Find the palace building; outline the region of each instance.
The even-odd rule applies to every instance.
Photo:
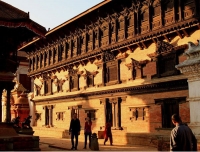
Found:
[[[150,142],[147,138],[153,139],[153,135],[165,135],[169,138],[169,132],[173,126],[171,122],[171,115],[175,113],[179,113],[184,123],[190,123],[190,111],[188,99],[188,85],[186,76],[182,74],[174,67],[187,59],[183,54],[188,46],[189,41],[195,44],[200,37],[200,0],[127,0],[123,1],[115,0],[105,0],[91,8],[47,32],[45,38],[38,38],[20,48],[19,51],[26,51],[29,55],[29,71],[28,75],[34,80],[34,95],[32,101],[35,107],[34,130],[36,135],[53,136],[68,138],[68,130],[72,114],[77,112],[83,129],[85,119],[88,115],[93,123],[92,128],[94,132],[98,133],[100,138],[106,122],[111,119],[114,139],[114,143],[131,143],[147,141]],[[138,135],[145,138],[143,141],[135,140]]]

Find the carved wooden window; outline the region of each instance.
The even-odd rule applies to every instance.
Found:
[[[149,14],[150,13],[146,10],[145,10],[142,15],[141,18],[141,19],[143,22],[147,20],[148,20]]]
[[[56,112],[56,117],[57,115],[56,119],[57,121],[62,120],[64,120],[64,113],[66,112]]]
[[[93,40],[93,33],[92,35],[93,31],[90,31],[88,34],[88,42],[92,42]]]
[[[43,66],[43,54],[40,54],[40,62],[39,60],[40,68],[44,67]]]
[[[47,105],[49,106],[44,106],[43,108],[45,112],[45,126],[49,126],[48,127],[52,126],[52,122],[53,118],[52,115],[53,117],[52,113],[53,115],[53,105]]]
[[[37,54],[35,57],[36,58],[35,60],[36,64],[35,62],[36,66],[36,71],[38,68],[39,58]]]
[[[121,15],[118,21],[118,30],[120,30],[124,29],[124,17],[122,16]]]
[[[64,48],[62,44],[60,46],[59,44],[58,51],[58,61],[61,61],[63,56],[64,50]]]
[[[57,55],[57,51],[54,47],[53,52],[53,62],[54,64],[57,60],[56,59]]]
[[[134,18],[133,14],[129,16],[126,21],[126,25],[129,26],[127,27],[134,26]]]
[[[145,120],[146,114],[145,108],[143,107],[138,107],[136,108],[130,108],[130,111],[132,111],[132,117],[129,119],[133,120],[131,119],[140,120]]]
[[[70,90],[73,91],[77,91],[79,88],[79,76],[70,76]]]
[[[174,0],[168,0],[165,4],[164,2],[164,6],[165,12],[168,12],[173,10],[174,2]]]
[[[69,42],[67,42],[65,43],[66,51],[65,49],[66,53],[66,58],[69,58],[69,48],[70,50]]]
[[[117,75],[118,71],[117,73],[118,68],[117,65],[112,65],[114,66],[107,66],[107,82],[116,81],[117,79]]]
[[[161,112],[162,116],[161,114],[162,120],[162,128],[172,128],[175,126],[172,124],[171,117],[174,113],[179,114],[179,104],[185,102],[186,102],[186,97],[178,97],[176,98],[171,98],[159,99],[155,99],[155,103],[159,105],[161,105],[161,109],[162,113]]]
[[[115,33],[115,23],[112,22],[111,25],[111,33]]]
[[[91,118],[89,119],[91,120],[95,120],[96,118],[96,110],[85,110],[85,113],[87,113],[87,117]]]
[[[161,77],[174,75],[179,74],[179,72],[175,67],[175,65],[179,64],[178,63],[178,59],[176,53],[170,53],[170,54],[163,56],[161,56],[159,57],[157,62],[158,66],[158,77]]]
[[[155,6],[153,9],[154,18],[155,17],[160,15],[160,10],[161,12],[160,6]]]
[[[93,75],[89,75],[88,77],[87,75],[87,86],[89,87],[94,86],[94,76]]]
[[[76,112],[77,115],[77,118],[79,118],[79,109],[82,108],[82,105],[79,105],[75,106],[71,106],[67,108],[71,110],[71,118],[73,118],[73,116]]]
[[[142,107],[130,107],[130,109],[131,115],[130,120],[134,121],[133,120],[137,121],[138,120],[145,120],[147,118],[146,115],[147,111],[149,107],[150,106],[144,106]]]
[[[45,95],[49,95],[52,94],[52,80],[50,79],[48,79],[44,81],[44,93]]]
[[[113,84],[115,84],[120,83],[119,74],[119,62],[118,60],[116,61],[111,61],[106,63],[105,72],[105,81],[106,85]]]

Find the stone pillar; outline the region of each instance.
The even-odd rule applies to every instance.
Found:
[[[178,65],[176,65],[176,68],[182,72],[180,73],[182,73],[187,76],[188,80],[189,92],[189,98],[188,98],[190,109],[190,125],[189,125],[193,131],[195,135],[200,135],[200,109],[199,111],[200,105],[200,88],[199,90],[200,84],[200,40],[198,46],[196,46],[190,42],[188,44],[188,50],[183,54],[187,56],[187,59],[183,62]]]
[[[2,121],[0,122],[5,122],[6,116],[6,106],[7,100],[7,96],[4,95],[4,93],[2,93],[2,99],[1,97],[2,107],[2,117],[1,115]]]
[[[49,121],[48,119],[49,124],[48,124],[51,128],[52,124],[52,107],[53,109],[52,104],[51,106],[47,106],[49,114]]]
[[[0,88],[0,122],[2,122],[2,94],[3,88]]]
[[[11,90],[9,86],[7,89],[6,87],[7,93],[7,100],[6,113],[6,122],[10,122],[11,120],[11,110],[10,97],[10,92]]]

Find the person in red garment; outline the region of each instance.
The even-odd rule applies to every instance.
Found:
[[[89,138],[89,149],[91,145],[91,139],[92,129],[91,131],[92,122],[88,116],[86,119],[84,130],[86,130],[84,132],[85,138],[85,142],[84,149],[86,149],[87,143],[87,135]]]
[[[104,146],[108,140],[108,137],[110,141],[110,145],[114,145],[111,143],[113,143],[112,136],[111,127],[112,125],[110,119],[106,124],[104,134],[105,139],[104,142]]]

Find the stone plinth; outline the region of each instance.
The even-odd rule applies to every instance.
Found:
[[[18,135],[16,131],[13,127],[11,123],[0,123],[0,151],[38,151],[40,150],[39,145],[39,136],[25,135]],[[30,134],[30,129],[29,132]]]
[[[27,135],[33,135],[34,133],[33,129],[31,128],[23,128],[17,133]]]
[[[195,135],[199,136],[200,134],[200,109],[199,111],[200,105],[200,41],[198,41],[199,43],[197,46],[191,42],[188,42],[188,50],[183,54],[188,57],[187,58],[185,61],[176,66],[176,68],[180,70],[181,72],[182,73],[187,76],[188,80],[189,92],[189,97],[188,99],[190,107],[190,123],[189,125],[193,131]]]
[[[16,132],[11,123],[0,123],[0,137],[6,137],[4,136],[8,137],[13,136],[18,136],[17,132]]]

